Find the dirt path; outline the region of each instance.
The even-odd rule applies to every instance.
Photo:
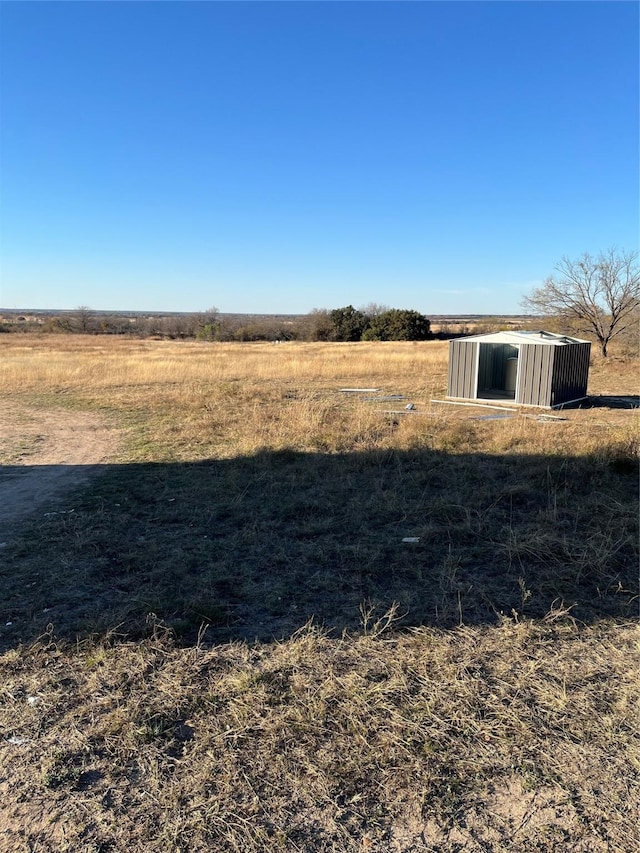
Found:
[[[60,504],[60,498],[68,490],[86,481],[98,468],[112,457],[122,442],[122,431],[111,426],[97,413],[77,413],[60,410],[37,410],[0,400],[0,542],[6,541],[17,529],[20,523],[35,511],[56,511],[69,508]]]

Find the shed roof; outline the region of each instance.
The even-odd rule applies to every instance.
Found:
[[[503,331],[495,333],[466,336],[458,340],[475,341],[483,343],[518,344],[539,344],[556,346],[561,345],[589,343],[584,340],[541,330],[537,331],[520,330],[516,331]]]

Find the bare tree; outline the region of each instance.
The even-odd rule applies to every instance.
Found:
[[[91,309],[87,305],[82,305],[75,309],[75,320],[79,333],[86,334],[94,330],[95,322],[95,318]]]
[[[550,276],[541,287],[535,290],[523,300],[523,306],[534,313],[549,316],[558,316],[564,321],[571,321],[579,332],[594,334],[601,348],[603,357],[607,357],[607,348],[610,341],[638,320],[640,301],[640,270],[637,253],[613,248],[594,257],[585,252],[578,260],[572,260],[564,256],[555,269],[558,277]]]
[[[57,328],[65,332],[85,334],[95,331],[95,317],[91,309],[88,306],[82,305],[76,308],[72,313],[60,315],[55,318],[55,324]]]
[[[380,304],[373,302],[371,302],[366,305],[359,308],[360,311],[367,316],[372,318],[377,317],[391,310],[390,306]]]

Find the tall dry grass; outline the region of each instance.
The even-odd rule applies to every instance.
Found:
[[[479,448],[489,452],[592,452],[614,443],[633,448],[637,440],[635,421],[623,413],[598,410],[562,413],[567,421],[542,425],[521,416],[500,424],[469,419],[487,413],[432,403],[446,395],[448,347],[447,342],[330,344],[219,344],[111,339],[83,336],[6,336],[0,337],[0,383],[6,396],[40,405],[95,408],[134,424],[137,437],[142,429],[145,439],[134,443],[128,459],[191,460],[251,453],[261,449],[293,448],[326,452],[435,446],[451,451]],[[627,394],[637,392],[636,363],[614,357],[608,362],[594,361],[590,393]],[[380,388],[380,394],[342,395],[341,387]],[[365,398],[402,393],[404,401],[371,403]],[[417,414],[386,416],[387,410],[402,409],[409,401],[415,405]]]
[[[62,386],[80,390],[90,386],[105,390],[126,386],[138,387],[150,384],[193,383],[274,381],[313,383],[338,383],[367,380],[369,384],[397,382],[411,380],[411,390],[425,386],[419,383],[434,375],[444,375],[447,361],[447,344],[442,342],[399,344],[352,344],[292,343],[218,344],[187,342],[143,341],[112,338],[41,336],[25,340],[25,336],[5,336],[0,339],[0,377],[7,391],[46,390]]]

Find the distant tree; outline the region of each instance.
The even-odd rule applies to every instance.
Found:
[[[112,314],[106,314],[101,316],[96,328],[97,333],[109,335],[118,335],[130,333],[131,329],[131,325],[128,319],[114,313]]]
[[[330,317],[333,328],[333,339],[337,341],[359,341],[369,324],[369,319],[363,312],[356,309],[351,305],[345,306],[347,307],[335,309],[330,312]]]
[[[88,306],[83,305],[78,307],[68,314],[61,314],[55,318],[55,324],[59,330],[66,332],[74,333],[87,334],[96,331],[96,324],[95,317],[92,311]]]
[[[163,318],[156,315],[150,315],[140,320],[139,328],[141,336],[155,339],[162,338],[164,334]]]
[[[207,340],[212,341],[220,339],[221,322],[218,309],[213,306],[195,317],[195,336],[200,340]]]
[[[640,301],[640,271],[637,252],[610,250],[594,257],[585,252],[577,261],[564,257],[556,267],[557,277],[550,276],[541,287],[534,290],[523,302],[525,309],[545,316],[558,317],[571,328],[575,327],[578,332],[593,334],[599,343],[603,357],[607,357],[607,350],[609,342],[638,320]]]
[[[430,322],[427,317],[414,310],[396,309],[390,309],[370,318],[369,325],[363,335],[363,340],[397,341],[420,340],[427,340],[430,336]]]
[[[329,310],[314,308],[310,313],[299,318],[297,324],[298,334],[298,338],[310,341],[329,341],[333,339],[334,329]]]
[[[366,305],[359,308],[359,310],[369,318],[373,318],[385,313],[391,310],[389,306],[373,302],[371,302]]]
[[[74,312],[76,324],[77,322],[78,331],[84,334],[94,331],[95,327],[95,318],[91,309],[87,306],[81,305]]]

